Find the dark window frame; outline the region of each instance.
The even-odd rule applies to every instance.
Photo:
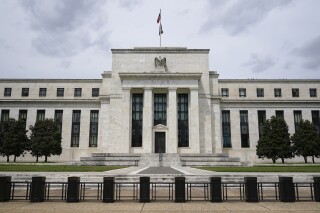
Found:
[[[189,94],[187,93],[179,93],[177,94],[178,102],[177,108],[178,120],[178,147],[189,147]]]
[[[82,88],[74,88],[74,97],[81,97],[82,95]]]
[[[299,97],[299,88],[292,88],[292,97]]]
[[[99,110],[91,110],[90,113],[90,124],[89,141],[89,147],[97,147],[98,143],[98,133],[99,127],[98,129],[99,119]]]
[[[264,97],[264,88],[258,88],[256,89],[257,93],[257,97]]]
[[[284,119],[284,111],[282,110],[276,110],[275,112],[275,116],[278,118]]]
[[[239,88],[239,97],[246,97],[246,88]]]
[[[154,126],[159,125],[157,124],[167,125],[167,94],[165,93],[155,93],[154,96]]]
[[[37,110],[37,114],[36,121],[43,121],[45,118],[45,110]]]
[[[274,88],[274,97],[282,97],[282,93],[281,88]]]
[[[99,88],[92,88],[92,97],[99,97]]]
[[[223,144],[223,148],[232,148],[231,133],[231,125],[230,114],[230,110],[222,110],[221,121],[222,119],[222,128]]]
[[[311,112],[312,122],[315,127],[318,134],[319,136],[320,134],[320,111],[318,110],[312,110]]]
[[[64,88],[57,88],[57,97],[64,97]]]
[[[221,96],[224,97],[229,97],[229,88],[221,88]]]
[[[295,110],[293,111],[294,117],[294,122],[295,128],[295,132],[298,130],[300,122],[302,121],[302,111],[300,110]]]
[[[55,110],[54,120],[56,123],[58,127],[58,131],[60,134],[61,136],[62,132],[63,116],[63,110]]]
[[[142,129],[143,123],[143,93],[133,93],[132,96],[132,116],[131,121],[132,125],[131,130],[131,147],[142,147],[142,141],[143,127]]]
[[[250,144],[249,129],[248,112],[247,110],[240,110],[240,125],[241,143],[241,148],[250,148]]]
[[[48,88],[39,88],[39,97],[46,97],[47,89]]]
[[[73,110],[72,117],[72,121],[71,138],[71,142],[70,146],[73,147],[79,147],[80,137],[80,128],[81,114],[81,110]]]
[[[11,97],[12,89],[13,88],[4,88],[4,97]]]
[[[257,111],[258,115],[258,125],[259,133],[259,137],[260,139],[263,134],[263,129],[265,125],[266,121],[266,110],[259,110]]]
[[[28,97],[29,95],[29,88],[22,88],[21,95],[23,97]]]
[[[315,88],[310,88],[309,91],[310,97],[317,97],[317,89]]]

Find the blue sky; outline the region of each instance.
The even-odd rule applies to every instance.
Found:
[[[221,78],[254,78],[307,79],[320,78],[320,1],[316,0],[183,0],[116,0],[0,0],[0,22],[1,26],[0,41],[0,78],[101,78],[101,73],[106,70],[111,70],[111,48],[159,47],[158,25],[156,21],[160,7],[162,11],[162,24],[164,33],[162,37],[162,46],[171,47],[203,48],[210,49],[210,70],[219,72]]]

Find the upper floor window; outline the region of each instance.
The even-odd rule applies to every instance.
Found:
[[[257,88],[257,97],[264,97],[264,89],[262,88]]]
[[[239,88],[239,97],[246,97],[246,88]]]
[[[310,93],[310,97],[317,97],[317,90],[315,88],[311,88],[309,89]]]
[[[83,88],[75,88],[74,91],[74,97],[81,97],[82,89]]]
[[[57,88],[57,97],[63,97],[64,95],[64,88]]]
[[[39,91],[39,97],[45,97],[46,95],[47,88],[40,88]]]
[[[275,88],[274,91],[274,96],[277,97],[282,97],[281,90],[281,88]]]
[[[229,97],[229,92],[228,88],[221,88],[221,96],[224,97]]]
[[[92,88],[92,97],[98,97],[99,95],[99,88]]]
[[[5,88],[4,91],[4,96],[8,97],[12,96],[11,95],[12,88]]]
[[[30,96],[29,95],[29,88],[22,88],[22,92],[21,96],[26,97]]]
[[[292,97],[299,97],[299,89],[297,88],[293,88],[292,91]]]

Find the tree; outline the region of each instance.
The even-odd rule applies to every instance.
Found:
[[[27,131],[25,128],[25,121],[21,120],[18,121],[12,118],[10,118],[10,119],[2,124],[2,130],[0,136],[1,140],[0,151],[1,155],[7,157],[7,162],[9,162],[9,157],[14,154],[14,162],[16,162],[16,157],[19,157],[20,155],[24,155],[25,151],[27,151],[29,147],[29,141],[27,136],[26,135]]]
[[[47,162],[47,158],[51,156],[52,155],[60,155],[62,151],[61,142],[61,136],[58,130],[58,127],[56,123],[53,119],[46,119],[42,121],[41,120],[37,121],[34,126],[30,128],[32,132],[30,136],[31,144],[31,154],[36,157],[36,162],[38,162],[38,158],[42,156],[46,157],[45,158],[45,162]]]
[[[307,157],[309,156],[313,157],[312,158],[314,164],[314,158],[315,156],[319,156],[319,150],[320,146],[319,143],[320,143],[316,128],[315,127],[310,121],[306,120],[302,120],[299,124],[299,128],[296,131],[291,138],[293,145],[294,153],[298,156],[303,156],[305,163],[307,163]]]
[[[263,133],[261,137],[258,141],[256,148],[256,153],[259,158],[265,158],[272,159],[273,163],[276,163],[276,160],[280,158],[284,164],[284,158],[291,158],[293,157],[292,153],[292,149],[290,139],[290,135],[288,131],[288,126],[284,119],[273,116],[267,120],[263,129]]]

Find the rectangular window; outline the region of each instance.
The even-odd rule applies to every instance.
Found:
[[[264,97],[264,89],[262,88],[257,88],[257,97]]]
[[[28,97],[29,95],[29,88],[22,88],[22,92],[21,96],[24,97]]]
[[[79,110],[73,110],[72,120],[72,124],[71,141],[71,147],[79,147],[79,143],[80,127],[81,111]]]
[[[275,116],[278,118],[284,119],[284,111],[282,110],[276,110],[275,112]]]
[[[221,88],[221,96],[224,97],[229,97],[229,92],[228,88]]]
[[[4,96],[7,97],[11,97],[12,88],[4,88]]]
[[[154,94],[154,125],[161,124],[166,125],[167,109],[167,101],[166,94]]]
[[[246,97],[246,88],[239,88],[239,97]]]
[[[223,142],[223,148],[230,148],[232,147],[231,140],[231,135],[230,118],[230,111],[224,110],[222,112],[222,124]]]
[[[263,134],[263,130],[266,120],[266,111],[264,110],[258,110],[258,119],[259,133],[259,137],[260,139]]]
[[[63,110],[55,110],[55,114],[54,119],[58,127],[58,130],[61,136],[62,133],[62,128],[63,114]]]
[[[241,139],[241,147],[244,148],[249,148],[250,146],[249,139],[249,135],[248,118],[248,111],[246,110],[240,110],[240,121]]]
[[[57,97],[64,97],[64,88],[57,88]]]
[[[188,94],[186,93],[184,94],[178,94],[178,138],[178,147],[189,147],[189,130],[188,107]]]
[[[297,88],[293,88],[292,91],[292,97],[299,97],[299,89]]]
[[[310,95],[310,97],[317,97],[317,89],[313,88],[311,88],[309,89]]]
[[[275,88],[274,91],[274,97],[282,97],[281,90],[281,88]]]
[[[312,115],[312,122],[316,129],[317,129],[317,133],[320,134],[320,111],[311,111]]]
[[[81,97],[82,89],[83,88],[75,88],[74,91],[74,97]]]
[[[98,97],[99,95],[99,88],[92,88],[92,97]]]
[[[1,110],[1,118],[0,129],[0,133],[2,131],[2,127],[3,123],[9,120],[9,115],[10,111],[8,110]]]
[[[37,114],[36,121],[43,121],[45,118],[45,110],[37,110]]]
[[[90,117],[90,130],[89,143],[89,147],[97,147],[98,135],[98,127],[99,115],[99,111],[97,110],[91,110]]]
[[[131,146],[134,147],[142,147],[142,132],[143,112],[143,94],[141,93],[134,93],[136,94],[132,94],[132,131]]]
[[[25,124],[25,128],[26,127],[27,117],[27,110],[19,110],[19,120],[23,120]]]
[[[295,110],[294,113],[294,117],[295,131],[297,131],[299,127],[299,125],[302,119],[302,112],[299,110]]]
[[[39,88],[39,97],[46,97],[46,94],[47,88]]]

